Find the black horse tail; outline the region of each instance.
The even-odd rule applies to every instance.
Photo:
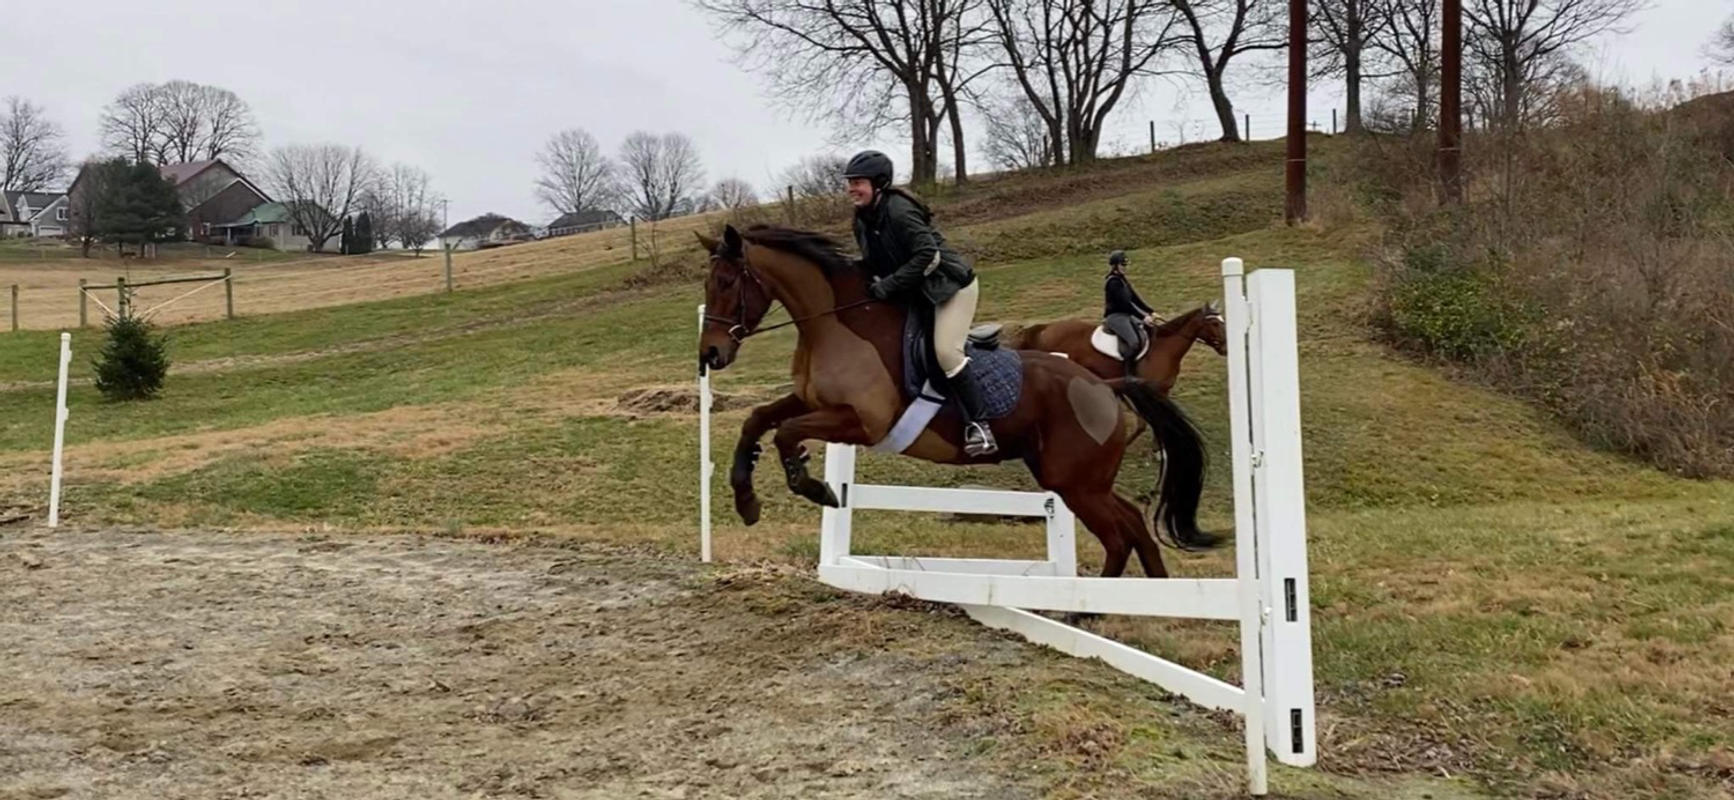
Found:
[[[1156,534],[1160,539],[1163,528],[1168,531],[1167,542],[1178,549],[1196,551],[1214,548],[1224,541],[1222,536],[1201,530],[1196,520],[1207,467],[1207,457],[1201,433],[1180,407],[1141,380],[1133,378],[1114,382],[1118,394],[1129,402],[1136,413],[1149,425],[1164,453],[1164,460],[1158,477],[1159,493],[1155,514]]]

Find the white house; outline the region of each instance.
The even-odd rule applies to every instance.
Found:
[[[0,235],[23,237],[55,237],[67,234],[69,205],[66,193],[9,191],[0,194]]]

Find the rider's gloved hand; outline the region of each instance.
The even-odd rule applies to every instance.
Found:
[[[890,295],[888,283],[884,278],[877,278],[872,282],[868,288],[868,294],[872,299],[882,301],[886,300]]]

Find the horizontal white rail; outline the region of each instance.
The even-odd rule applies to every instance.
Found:
[[[1038,517],[1048,517],[1054,513],[1055,502],[1051,494],[994,490],[959,489],[861,484],[849,484],[847,505],[854,510],[887,510],[946,513],[964,513]]]
[[[880,569],[988,575],[1039,576],[1053,577],[1058,575],[1058,565],[1051,561],[914,557],[856,555],[841,559],[844,565]]]
[[[1232,579],[1184,579],[1090,578],[979,574],[941,573],[862,566],[820,564],[820,581],[847,590],[876,594],[900,592],[929,601],[1070,612],[1231,620],[1239,619],[1238,582]]]

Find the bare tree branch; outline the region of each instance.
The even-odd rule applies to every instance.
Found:
[[[695,206],[694,190],[703,182],[704,174],[696,149],[690,138],[681,133],[669,133],[660,137],[639,130],[628,136],[623,144],[619,161],[629,210],[640,219],[660,220]]]
[[[52,187],[65,178],[69,165],[64,144],[64,132],[59,125],[46,118],[41,107],[17,96],[6,98],[4,109],[0,107],[0,191],[41,191]]]
[[[1645,5],[1645,0],[1464,0],[1463,9],[1467,24],[1464,48],[1479,67],[1497,79],[1500,87],[1497,106],[1493,111],[1508,129],[1522,127],[1527,104],[1535,98],[1526,95],[1526,88],[1548,77],[1541,74],[1551,64],[1560,63],[1552,57],[1604,32],[1618,31],[1621,21]]]
[[[751,184],[739,178],[729,177],[718,181],[710,195],[715,205],[723,209],[734,210],[756,206],[759,201],[757,192]]]
[[[616,165],[602,151],[595,139],[586,130],[574,128],[562,131],[551,137],[536,159],[543,172],[536,182],[538,198],[557,214],[576,213],[609,207],[616,201],[618,193]]]
[[[1719,27],[1706,48],[1708,56],[1722,65],[1734,66],[1734,16],[1731,16]]]
[[[1368,43],[1398,65],[1406,83],[1401,93],[1413,102],[1409,128],[1413,131],[1421,130],[1430,124],[1439,66],[1439,45],[1440,11],[1439,0],[1376,0],[1385,23]]]
[[[343,221],[360,208],[360,202],[366,190],[374,185],[377,170],[371,158],[359,148],[332,144],[319,145],[293,145],[274,149],[267,162],[266,175],[275,192],[288,209],[293,222],[306,231],[312,251],[322,250],[324,243],[341,231]]]
[[[436,210],[442,199],[431,190],[431,178],[424,170],[400,163],[379,175],[365,191],[359,203],[359,210],[367,212],[372,221],[375,242],[381,249],[396,241],[403,249],[412,250],[419,254],[426,244],[441,232],[441,220]]]
[[[1247,53],[1265,50],[1279,50],[1287,48],[1286,5],[1278,0],[1169,0],[1183,18],[1192,50],[1204,78],[1222,130],[1221,141],[1241,141],[1241,133],[1226,89],[1225,76],[1232,59]],[[1219,42],[1213,45],[1210,40],[1213,34],[1219,37]]]
[[[224,157],[246,159],[253,156],[260,134],[249,106],[230,90],[176,79],[162,84],[137,84],[123,91],[104,111],[99,124],[105,149],[134,161],[161,165]]]

